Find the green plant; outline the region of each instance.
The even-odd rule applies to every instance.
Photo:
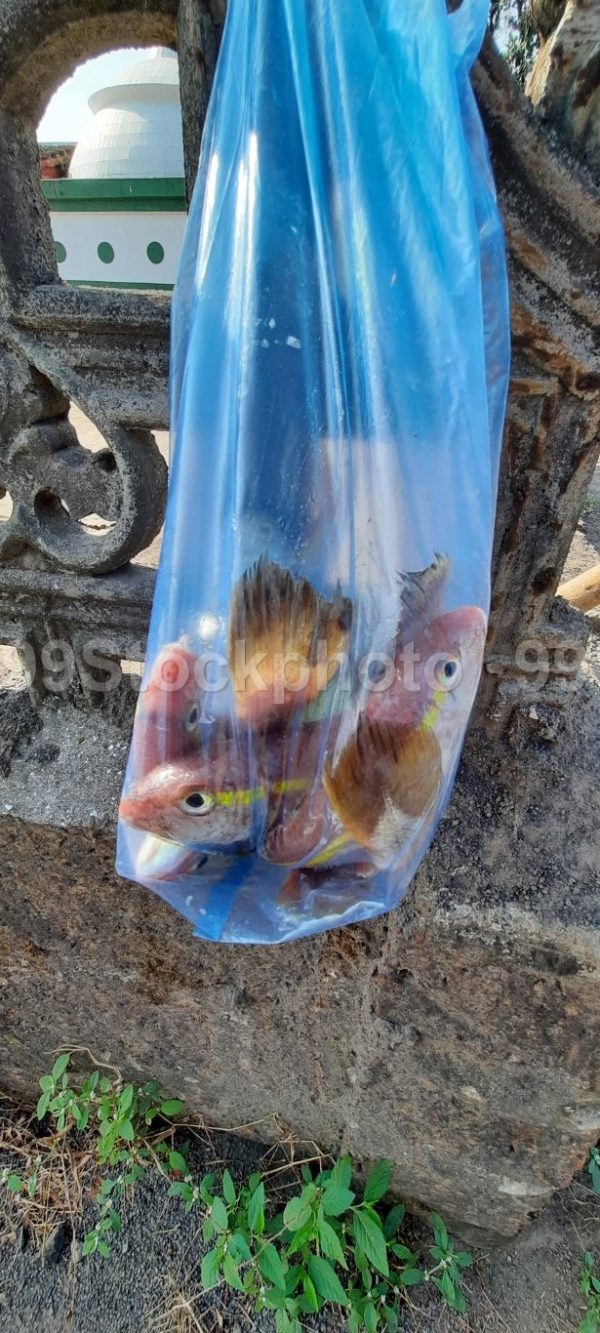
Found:
[[[344,1310],[350,1333],[396,1332],[400,1302],[409,1300],[410,1289],[424,1283],[434,1287],[451,1310],[465,1312],[463,1277],[473,1258],[467,1251],[456,1251],[440,1215],[431,1214],[432,1244],[412,1248],[400,1236],[406,1212],[402,1203],[387,1209],[382,1202],[390,1187],[390,1164],[382,1160],[372,1169],[361,1192],[353,1182],[352,1160],[346,1155],[313,1175],[308,1162],[282,1165],[286,1184],[266,1190],[271,1181],[259,1171],[237,1186],[228,1170],[195,1179],[185,1152],[174,1147],[172,1118],[184,1108],[181,1100],[165,1098],[155,1080],[138,1087],[93,1071],[77,1089],[70,1081],[68,1053],[58,1057],[50,1074],[42,1076],[36,1114],[43,1133],[32,1134],[25,1123],[0,1146],[25,1160],[20,1173],[7,1166],[0,1174],[0,1182],[22,1206],[27,1223],[37,1207],[41,1233],[49,1233],[48,1199],[55,1197],[58,1181],[74,1181],[61,1203],[62,1217],[79,1218],[83,1205],[82,1173],[89,1193],[94,1175],[98,1218],[83,1240],[83,1254],[109,1257],[111,1240],[122,1230],[118,1201],[153,1165],[171,1178],[169,1194],[180,1199],[186,1210],[201,1209],[204,1241],[209,1247],[201,1263],[201,1286],[208,1291],[222,1282],[244,1296],[255,1312],[274,1311],[277,1333],[301,1333],[301,1319],[331,1304]]]
[[[97,1069],[85,1079],[80,1088],[72,1087],[69,1078],[70,1055],[66,1053],[58,1057],[51,1072],[39,1079],[41,1091],[36,1110],[37,1121],[51,1120],[55,1135],[64,1138],[74,1131],[93,1134],[95,1158],[98,1167],[119,1168],[116,1175],[103,1181],[98,1192],[99,1220],[83,1241],[83,1255],[97,1253],[108,1257],[110,1240],[121,1229],[121,1219],[115,1207],[115,1199],[143,1177],[150,1163],[159,1164],[172,1156],[172,1147],[165,1135],[172,1134],[167,1122],[184,1108],[180,1099],[165,1099],[156,1080],[151,1080],[139,1088],[102,1076]],[[0,1179],[15,1196],[24,1193],[34,1199],[37,1187],[37,1172],[29,1158],[26,1169],[23,1173],[7,1172],[0,1174]]]
[[[533,17],[530,0],[492,0],[490,11],[490,27],[504,49],[506,60],[519,83],[524,87],[534,62],[539,46],[539,36]]]
[[[436,1286],[448,1306],[461,1313],[466,1309],[461,1277],[473,1258],[465,1251],[456,1252],[440,1216],[431,1215],[435,1243],[428,1249],[435,1263],[430,1267],[420,1267],[419,1255],[402,1242],[398,1234],[406,1213],[402,1204],[385,1211],[380,1204],[390,1185],[390,1166],[381,1161],[369,1175],[360,1200],[352,1187],[352,1162],[347,1155],[313,1178],[307,1166],[302,1167],[299,1191],[288,1198],[283,1211],[269,1217],[264,1179],[258,1172],[238,1188],[227,1170],[222,1173],[220,1191],[215,1191],[216,1175],[210,1172],[196,1187],[190,1176],[171,1185],[170,1194],[181,1198],[188,1210],[196,1206],[204,1208],[203,1236],[211,1247],[202,1260],[201,1281],[207,1291],[221,1282],[246,1295],[257,1313],[265,1309],[274,1310],[277,1333],[301,1333],[301,1316],[314,1314],[330,1303],[346,1310],[349,1333],[387,1329],[394,1333],[398,1325],[397,1306],[409,1288],[429,1281]]]
[[[589,1251],[584,1254],[584,1263],[580,1277],[580,1289],[586,1300],[587,1309],[585,1315],[578,1328],[578,1333],[599,1333],[600,1327],[600,1279],[595,1273],[595,1264],[594,1257]]]
[[[587,1171],[591,1178],[592,1187],[596,1193],[600,1194],[600,1150],[597,1146],[591,1149],[587,1165]]]

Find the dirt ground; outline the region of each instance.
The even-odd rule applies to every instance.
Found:
[[[199,1274],[203,1246],[197,1214],[185,1214],[179,1201],[167,1197],[167,1184],[152,1172],[123,1210],[123,1233],[114,1242],[110,1258],[80,1258],[80,1246],[61,1234],[46,1257],[41,1257],[32,1237],[18,1228],[12,1206],[0,1202],[0,1328],[3,1333],[195,1333],[246,1333],[258,1328],[273,1333],[272,1315],[253,1316],[238,1295],[223,1287],[202,1295]],[[402,1309],[400,1327],[403,1333],[575,1333],[584,1313],[578,1282],[585,1248],[597,1253],[600,1242],[600,1201],[581,1175],[565,1193],[557,1196],[541,1218],[517,1242],[502,1250],[474,1253],[475,1265],[466,1276],[467,1318],[445,1311],[437,1293],[421,1287],[411,1290],[411,1306]],[[227,1162],[234,1177],[241,1181],[260,1163],[264,1149],[244,1138],[220,1134],[203,1135],[192,1147],[189,1160],[195,1175],[210,1169],[216,1160]],[[343,1316],[332,1311],[306,1323],[307,1328],[333,1332],[345,1328]],[[414,1247],[430,1243],[430,1232],[414,1219],[404,1233]],[[97,1219],[90,1202],[80,1234]]]

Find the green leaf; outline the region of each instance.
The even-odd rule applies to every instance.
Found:
[[[224,1257],[222,1266],[223,1276],[228,1285],[240,1292],[244,1292],[243,1285],[239,1273],[238,1266],[230,1254],[228,1252]]]
[[[85,1236],[82,1248],[82,1255],[87,1256],[95,1252],[98,1245],[98,1238],[96,1232],[92,1231]]]
[[[285,1269],[280,1255],[275,1247],[272,1243],[267,1243],[261,1250],[257,1257],[260,1271],[265,1279],[281,1290],[285,1291]]]
[[[110,1258],[110,1250],[108,1244],[104,1241],[100,1240],[98,1243],[97,1249],[101,1256],[105,1258]]]
[[[440,1289],[447,1303],[451,1309],[455,1307],[456,1294],[454,1285],[448,1273],[444,1272],[441,1279],[440,1285]]]
[[[459,1252],[454,1255],[455,1262],[462,1268],[468,1268],[472,1266],[474,1261],[472,1256],[469,1252],[463,1251],[465,1252]]]
[[[368,1333],[375,1333],[377,1326],[377,1313],[374,1305],[370,1302],[368,1302],[365,1307],[363,1314],[363,1321]]]
[[[236,1191],[233,1180],[229,1171],[226,1168],[223,1173],[222,1182],[223,1193],[226,1201],[229,1205],[235,1205],[237,1198]]]
[[[346,1155],[336,1161],[330,1175],[330,1180],[341,1187],[346,1189],[350,1187],[352,1179],[352,1163],[349,1155]]]
[[[402,1262],[409,1264],[414,1264],[416,1261],[416,1255],[405,1245],[394,1242],[389,1247],[394,1256],[402,1260]]]
[[[276,1287],[270,1287],[264,1290],[264,1299],[269,1309],[280,1310],[286,1309],[286,1297],[285,1292]]]
[[[384,1196],[389,1189],[391,1174],[391,1167],[389,1161],[383,1160],[376,1164],[370,1173],[367,1178],[363,1195],[363,1201],[366,1203],[376,1203]]]
[[[318,1313],[320,1305],[316,1290],[313,1281],[307,1273],[303,1280],[303,1290],[308,1306],[308,1312]]]
[[[597,1333],[600,1326],[598,1317],[594,1311],[590,1310],[587,1313],[584,1319],[578,1326],[578,1333]]]
[[[463,1291],[459,1288],[455,1288],[455,1300],[454,1309],[461,1314],[466,1314],[466,1300]]]
[[[343,1268],[347,1267],[343,1249],[341,1242],[337,1234],[331,1225],[324,1220],[319,1220],[318,1225],[318,1232],[321,1249],[326,1257],[340,1264]]]
[[[253,1172],[250,1176],[248,1180],[248,1188],[251,1194],[257,1189],[261,1182],[262,1178],[260,1172]]]
[[[213,1187],[215,1180],[215,1172],[210,1172],[202,1180],[199,1187],[200,1197],[207,1207],[212,1207],[213,1199],[212,1187]]]
[[[406,1287],[416,1285],[424,1281],[425,1275],[424,1270],[412,1266],[405,1269],[400,1275],[400,1282],[402,1286]]]
[[[322,1205],[326,1215],[337,1217],[341,1215],[351,1206],[354,1201],[355,1196],[353,1192],[346,1187],[338,1184],[332,1176],[331,1180],[327,1184],[324,1189]]]
[[[329,1262],[321,1256],[310,1255],[308,1259],[308,1272],[318,1294],[325,1300],[344,1306],[348,1306],[348,1299],[339,1279]]]
[[[43,1075],[39,1080],[39,1085],[43,1092],[52,1092],[54,1089],[54,1078],[50,1075]]]
[[[134,1098],[134,1087],[130,1084],[124,1087],[119,1097],[118,1108],[121,1113],[125,1114],[129,1111],[133,1104]]]
[[[276,1310],[275,1317],[276,1333],[292,1333],[292,1321],[284,1307]]]
[[[174,1150],[169,1153],[168,1163],[170,1171],[179,1173],[183,1175],[187,1174],[188,1170],[188,1165],[186,1160],[180,1152]]]
[[[69,1064],[70,1058],[70,1053],[65,1053],[58,1057],[52,1069],[52,1077],[55,1082],[64,1074]]]
[[[284,1224],[287,1230],[291,1232],[298,1231],[301,1227],[305,1226],[310,1219],[311,1215],[311,1209],[310,1204],[304,1202],[298,1197],[294,1197],[287,1203],[283,1216]]]
[[[446,1251],[448,1247],[448,1233],[443,1219],[436,1212],[430,1213],[430,1222],[433,1229],[436,1242],[440,1247]]]
[[[381,1226],[377,1224],[371,1216],[363,1210],[354,1212],[353,1221],[353,1229],[355,1237],[367,1258],[383,1277],[389,1277],[389,1269],[386,1243]]]
[[[600,1194],[600,1156],[597,1149],[593,1149],[591,1153],[587,1168],[591,1178],[594,1191]]]
[[[385,1219],[383,1228],[386,1239],[390,1240],[394,1238],[405,1218],[405,1206],[402,1204],[398,1204],[389,1211]]]
[[[387,1326],[391,1333],[397,1333],[398,1327],[398,1315],[394,1309],[384,1305],[382,1308],[382,1312],[386,1322]]]
[[[310,1221],[304,1226],[294,1233],[288,1248],[288,1256],[301,1252],[306,1244],[314,1239],[314,1227],[312,1217]]]
[[[119,1137],[128,1142],[132,1142],[135,1138],[135,1132],[132,1122],[128,1119],[124,1119],[124,1120],[116,1122],[118,1135]]]
[[[286,1292],[288,1296],[291,1296],[294,1292],[305,1271],[303,1265],[299,1264],[291,1267],[286,1271]]]
[[[12,1192],[16,1194],[22,1191],[24,1184],[23,1179],[15,1173],[10,1173],[6,1181],[7,1188]]]
[[[248,1208],[248,1222],[251,1230],[258,1235],[262,1235],[265,1227],[265,1189],[262,1179],[251,1196]]]
[[[219,1196],[215,1196],[211,1209],[211,1216],[217,1228],[222,1231],[226,1231],[228,1226],[228,1215],[224,1200]]]
[[[230,1243],[230,1250],[237,1262],[250,1262],[252,1257],[250,1248],[244,1235],[240,1232],[236,1232],[231,1238]]]
[[[203,1257],[201,1265],[201,1279],[203,1290],[209,1290],[217,1284],[220,1274],[220,1256],[217,1249],[212,1249],[206,1253]]]
[[[50,1103],[51,1095],[50,1091],[43,1092],[38,1101],[36,1109],[36,1113],[38,1120],[42,1120],[47,1112]]]
[[[159,1110],[162,1115],[168,1118],[179,1115],[184,1108],[184,1102],[180,1099],[175,1098],[171,1099],[168,1099],[161,1103]]]

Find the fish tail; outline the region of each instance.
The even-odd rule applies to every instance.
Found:
[[[437,797],[441,782],[441,752],[433,731],[378,722],[362,714],[355,733],[346,743],[336,763],[324,767],[323,782],[330,804],[343,826],[360,845],[377,853],[401,843],[416,821],[425,815]]]

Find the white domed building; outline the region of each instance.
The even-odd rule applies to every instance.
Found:
[[[154,48],[145,58],[118,75],[108,86],[94,93],[88,101],[95,118],[75,148],[67,179],[43,180],[43,190],[49,206],[60,276],[66,281],[75,284],[170,289],[174,284],[186,217],[182,133],[177,55],[167,48]]]

